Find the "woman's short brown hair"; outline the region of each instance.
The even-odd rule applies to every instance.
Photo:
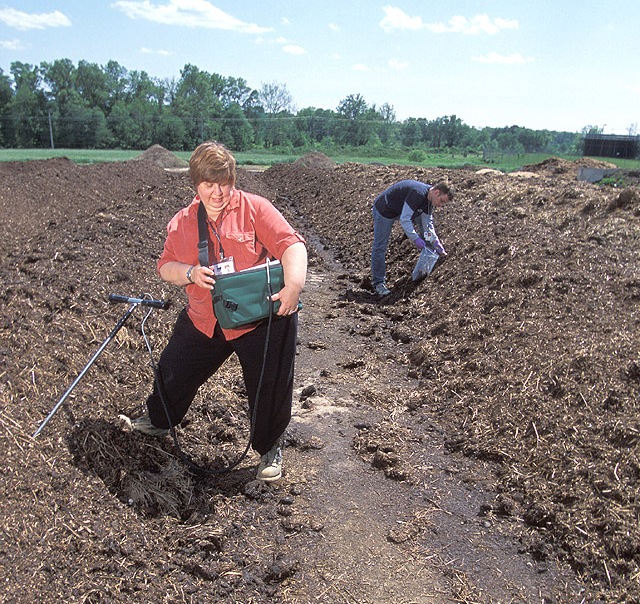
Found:
[[[189,161],[189,168],[191,181],[195,187],[204,182],[213,183],[224,185],[235,185],[236,179],[236,161],[232,154],[220,143],[213,141],[207,141],[199,145],[193,152]]]

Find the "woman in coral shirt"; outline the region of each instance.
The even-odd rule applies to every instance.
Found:
[[[220,143],[207,142],[197,146],[190,159],[190,176],[197,193],[191,204],[177,213],[169,223],[163,252],[158,262],[159,275],[167,282],[186,289],[188,303],[177,319],[173,333],[159,360],[158,369],[167,410],[161,399],[157,383],[147,401],[148,413],[129,422],[134,429],[155,436],[166,434],[171,427],[179,424],[187,412],[200,386],[211,377],[231,354],[236,353],[241,364],[252,418],[261,372],[262,376],[251,446],[261,455],[256,478],[267,482],[279,479],[281,474],[283,434],[291,418],[294,366],[297,332],[299,299],[306,280],[307,256],[305,241],[266,198],[236,189],[236,162],[231,153]],[[215,319],[211,294],[215,280],[213,266],[232,259],[236,270],[243,270],[276,259],[282,262],[285,286],[271,298],[281,303],[268,331],[267,320],[236,329],[222,329]],[[198,261],[198,207],[201,202],[205,206],[209,233],[210,266],[201,266]],[[262,372],[264,346],[268,332],[269,354]]]

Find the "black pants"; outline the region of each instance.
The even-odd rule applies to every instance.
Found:
[[[184,309],[178,317],[171,337],[158,362],[158,372],[172,426],[179,424],[185,416],[199,389],[235,351],[240,362],[248,395],[250,415],[253,413],[263,360],[268,324],[265,320],[255,329],[236,339],[227,341],[218,324],[211,339],[194,327],[187,313]],[[294,366],[296,348],[298,315],[286,317],[274,317],[271,322],[265,370],[259,396],[252,446],[261,455],[268,452],[285,430],[291,418]],[[169,427],[167,417],[155,382],[153,392],[146,401],[152,423],[158,427]]]

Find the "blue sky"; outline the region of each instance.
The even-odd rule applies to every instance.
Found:
[[[335,110],[342,99],[351,94],[361,94],[369,105],[391,104],[399,120],[417,116],[428,119],[455,114],[467,124],[480,128],[517,125],[535,129],[579,131],[588,124],[604,128],[606,134],[636,133],[640,119],[640,3],[636,0],[529,1],[519,0],[381,0],[239,0],[0,0],[0,66],[7,75],[14,60],[33,65],[68,58],[76,65],[82,60],[103,65],[113,59],[129,70],[145,71],[153,78],[180,78],[180,70],[188,63],[210,73],[244,78],[252,89],[273,81],[287,86],[297,109],[315,107]]]

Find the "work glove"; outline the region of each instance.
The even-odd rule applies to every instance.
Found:
[[[446,252],[442,244],[439,239],[435,239],[433,243],[433,245],[436,251],[441,255],[446,255]]]
[[[425,248],[426,247],[426,243],[425,242],[422,238],[418,237],[414,242],[417,247],[421,250]]]

